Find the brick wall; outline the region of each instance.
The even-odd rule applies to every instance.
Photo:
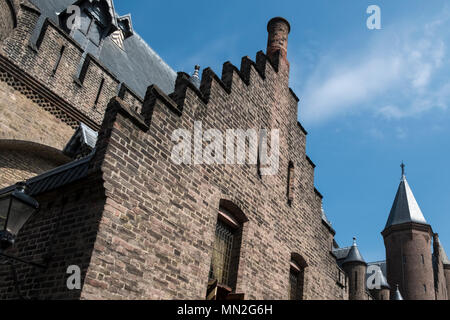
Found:
[[[97,280],[95,284],[85,283],[82,298],[205,299],[215,228],[220,200],[225,199],[232,202],[242,210],[249,220],[244,226],[236,292],[244,292],[247,299],[287,299],[289,291],[289,272],[292,252],[301,255],[308,265],[305,272],[305,299],[346,299],[346,291],[337,285],[338,270],[335,259],[330,253],[333,235],[321,221],[321,199],[314,189],[313,166],[305,154],[305,134],[298,126],[295,115],[297,101],[287,86],[288,69],[276,71],[259,52],[256,65],[244,58],[241,73],[226,64],[222,81],[209,70],[204,71],[201,93],[182,80],[187,75],[180,74],[173,101],[153,87],[149,89],[143,113],[151,122],[147,131],[143,118],[116,100],[110,108],[120,110],[107,115],[99,144],[109,143],[99,150],[104,157],[100,163],[106,190],[107,201],[96,244],[101,250],[95,249],[85,278]],[[171,135],[174,129],[185,128],[192,131],[194,121],[202,121],[205,130],[213,127],[224,131],[230,128],[279,128],[281,132],[281,167],[276,176],[259,177],[256,166],[175,165],[170,158],[172,146]],[[293,202],[289,205],[286,196],[287,171],[290,160],[297,169]]]
[[[441,255],[439,236],[438,234],[433,234],[433,257],[435,264],[434,272],[435,284],[436,300],[448,300],[447,284],[445,275],[445,271],[444,267],[443,258]]]
[[[390,300],[390,289],[388,288],[383,288],[381,289],[375,289],[370,291],[371,295],[372,295],[374,300]]]
[[[289,272],[292,253],[299,255],[306,261],[304,299],[347,299],[348,291],[337,284],[339,269],[330,251],[334,234],[321,220],[321,195],[314,189],[314,165],[306,155],[306,133],[297,121],[298,99],[289,88],[289,66],[285,56],[270,63],[263,53],[258,53],[256,63],[245,57],[239,70],[229,63],[225,63],[221,79],[209,69],[204,70],[200,91],[189,84],[186,74],[180,73],[174,94],[168,97],[155,87],[150,87],[144,103],[124,86],[119,90],[121,98],[113,101],[103,123],[91,177],[87,180],[38,197],[43,209],[24,229],[16,246],[16,254],[35,260],[43,259],[51,252],[50,268],[42,272],[23,267],[18,273],[24,295],[39,298],[205,299],[206,291],[219,204],[224,199],[235,204],[249,218],[243,227],[241,253],[237,274],[236,291],[244,293],[247,299],[287,299],[289,294]],[[39,15],[32,7],[22,4],[18,16],[18,26],[0,46],[3,64],[9,77],[37,95],[38,105],[48,114],[59,114],[65,125],[59,124],[57,130],[69,133],[78,121],[88,122],[92,128],[100,127],[109,99],[117,94],[119,82],[92,56],[81,62],[82,49],[49,20],[43,25],[37,44],[29,41]],[[280,167],[276,175],[259,177],[257,165],[175,165],[170,158],[172,147],[171,133],[176,129],[184,128],[192,132],[194,121],[201,121],[205,130],[214,128],[224,132],[228,129],[280,129]],[[82,292],[69,292],[65,286],[66,269],[69,264],[82,265],[84,285]],[[15,297],[9,271],[2,269],[0,297]],[[289,204],[286,194],[289,162],[294,166],[293,198]],[[103,78],[104,84],[98,105],[93,105]],[[15,118],[5,123],[7,128],[15,127]],[[83,63],[81,76],[77,78],[77,68]],[[98,173],[102,174],[102,180],[92,178]],[[54,68],[63,50],[60,64]],[[42,107],[47,104],[52,111]],[[13,65],[20,69],[6,68]]]
[[[31,217],[20,233],[15,246],[8,254],[36,263],[47,265],[46,269],[41,269],[16,262],[12,263],[16,267],[17,282],[15,282],[10,265],[0,265],[0,300],[21,298],[42,300],[53,299],[80,299],[81,290],[69,290],[67,286],[68,275],[67,270],[69,266],[75,265],[81,268],[81,281],[84,282],[86,271],[91,260],[91,255],[102,210],[104,206],[104,197],[100,188],[101,184],[94,182],[91,178],[51,192],[37,196],[41,208],[39,212]],[[86,283],[96,283],[87,279]]]
[[[404,224],[402,225],[394,226],[383,232],[386,250],[387,264],[387,274],[388,282],[391,286],[391,290],[395,290],[395,286],[399,284],[401,294],[405,300],[436,300],[435,294],[431,248],[431,229],[429,226],[414,224]]]
[[[349,300],[368,300],[368,296],[366,290],[366,274],[367,266],[364,264],[351,262],[344,265],[343,267],[348,276],[349,296]]]
[[[74,129],[69,126],[45,110],[37,104],[6,83],[0,80],[0,168],[1,172],[0,179],[0,189],[49,170],[68,162],[70,159],[62,155],[61,151],[74,133]]]
[[[18,12],[17,27],[8,39],[0,43],[0,54],[17,66],[22,70],[26,70],[26,76],[35,79],[43,89],[56,94],[64,101],[63,112],[68,114],[67,123],[83,121],[94,129],[99,129],[107,104],[112,97],[116,96],[120,88],[121,96],[136,109],[140,110],[143,101],[124,84],[119,88],[120,82],[98,60],[89,55],[84,60],[82,47],[51,21],[47,19],[38,32],[39,36],[37,40],[33,41],[31,36],[37,26],[39,15],[33,8],[24,3],[20,5],[20,11]],[[97,104],[94,103],[100,90],[100,94]],[[103,80],[103,85],[101,91],[100,88]]]
[[[10,34],[13,29],[15,25],[15,17],[14,8],[10,0],[0,0],[0,41],[4,39]]]

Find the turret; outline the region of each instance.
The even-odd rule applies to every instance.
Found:
[[[387,263],[387,276],[389,284],[399,284],[399,289],[402,293],[405,300],[435,300],[434,280],[431,248],[432,230],[430,226],[426,221],[418,204],[406,179],[404,168],[406,167],[402,163],[402,177],[386,226],[382,233],[385,243]]]
[[[342,267],[346,273],[348,277],[349,281],[349,300],[366,300],[367,296],[366,291],[366,278],[367,264],[361,254],[359,250],[356,242],[356,238],[353,238],[353,244],[346,258],[342,264]]]

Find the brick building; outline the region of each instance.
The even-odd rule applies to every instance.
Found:
[[[118,16],[111,0],[0,0],[0,188],[0,197],[11,193],[16,182],[27,180],[27,193],[39,202],[40,208],[25,225],[6,254],[39,264],[42,268],[0,257],[0,299],[28,298],[39,299],[234,299],[388,299],[389,289],[399,283],[401,293],[408,298],[422,298],[397,277],[396,269],[378,272],[383,280],[381,289],[369,291],[366,286],[367,266],[356,244],[348,248],[339,248],[334,238],[335,232],[322,209],[322,196],[314,186],[314,164],[305,153],[307,132],[298,121],[298,98],[289,86],[288,37],[291,25],[281,17],[269,21],[267,52],[257,52],[256,61],[244,56],[239,69],[226,61],[220,77],[207,67],[199,77],[197,68],[193,75],[173,71],[134,30],[130,16]],[[208,153],[206,141],[194,142],[199,123],[203,132],[238,130],[279,131],[277,170],[275,174],[264,174],[265,165],[260,158],[240,164],[216,164],[207,160],[218,156],[217,152]],[[409,255],[426,254],[427,260],[433,236],[435,249],[432,266],[417,281],[434,281],[429,289],[442,288],[437,298],[446,299],[450,278],[448,261],[436,235],[424,224],[409,221],[410,229],[388,224],[384,234],[387,247],[387,264],[397,258],[398,237],[424,238],[418,252],[409,244]],[[194,134],[193,150],[202,149],[204,164],[173,162],[174,133],[181,129]],[[232,149],[256,147],[260,151],[263,141],[267,141],[273,154],[276,142],[260,134],[255,145],[248,140],[231,139]],[[68,289],[68,271],[72,265],[80,268],[81,288]]]

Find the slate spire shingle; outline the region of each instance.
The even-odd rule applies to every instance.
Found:
[[[343,264],[351,262],[357,262],[361,263],[366,264],[366,263],[359,250],[356,242],[356,238],[353,238],[354,241],[352,246],[346,258],[343,263]]]
[[[386,225],[385,228],[386,229],[394,225],[412,222],[423,224],[428,224],[420,208],[408,183],[404,171],[404,164],[402,164],[402,176],[400,184]]]

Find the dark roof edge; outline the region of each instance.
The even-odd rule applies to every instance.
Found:
[[[297,123],[297,124],[305,135],[308,135],[308,132],[306,130],[298,120]]]
[[[316,189],[318,188],[314,188],[314,191],[317,196],[319,196],[319,198],[323,199],[324,198],[322,194]]]
[[[323,219],[322,220],[322,224],[325,225],[330,232],[333,236],[337,233],[336,232],[330,224],[328,223]]]
[[[87,165],[92,159],[95,153],[95,149],[91,154],[84,158],[70,162],[66,164],[50,170],[41,174],[26,180],[27,185],[31,186],[40,182],[41,181],[64,172],[83,165]],[[15,185],[13,185],[0,190],[0,195],[8,193],[15,189]],[[85,176],[80,176],[75,180],[69,180],[59,186],[60,187],[65,185],[77,181]],[[46,189],[45,191],[51,191]]]

